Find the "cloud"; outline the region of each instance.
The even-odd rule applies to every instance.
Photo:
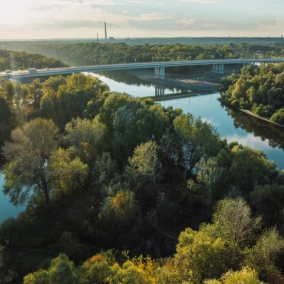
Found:
[[[122,28],[126,28],[130,29],[134,26],[133,23],[145,23],[153,21],[159,21],[171,19],[171,17],[160,13],[143,13],[136,16],[130,15],[128,10],[124,9],[123,10],[119,10],[115,13],[111,11],[105,9],[99,8],[82,6],[80,9],[74,9],[71,7],[60,7],[54,8],[53,18],[48,17],[52,11],[44,10],[40,13],[38,13],[37,17],[32,20],[37,22],[37,28],[38,30],[42,29],[46,30],[50,29],[53,30],[76,29],[93,28],[97,28],[100,30],[103,26],[103,22],[107,22],[108,28],[112,27],[116,29]]]
[[[48,27],[54,29],[65,29],[84,28],[91,28],[98,27],[98,28],[103,26],[103,22],[92,21],[82,20],[69,20],[61,21],[55,20],[57,21],[54,21],[50,24],[44,24],[38,27],[41,29],[42,28],[46,28]]]
[[[207,122],[211,124],[212,126],[216,127],[220,126],[220,123],[216,122],[215,123],[213,118],[205,118],[203,117],[201,118],[202,122]]]
[[[67,3],[72,4],[76,4],[83,5],[81,4],[88,5],[105,5],[110,6],[119,4],[111,0],[53,0],[52,2],[56,4],[65,4]]]
[[[271,0],[267,6],[267,0],[241,0],[237,2],[233,0],[183,0],[177,1],[159,0],[74,0],[6,0],[2,7],[0,21],[0,34],[2,38],[31,37],[37,33],[39,37],[49,33],[51,37],[58,36],[67,37],[67,33],[71,34],[74,27],[73,37],[93,34],[94,27],[98,27],[95,32],[103,31],[103,22],[107,22],[109,27],[112,27],[112,35],[116,37],[132,36],[149,36],[154,37],[161,36],[172,37],[185,36],[279,36],[283,33],[284,20],[281,7],[283,0]]]
[[[126,15],[128,14],[128,10],[127,9],[123,9],[121,12],[121,14]]]
[[[264,18],[260,19],[257,19],[256,18],[255,23],[262,28],[264,28],[268,26],[283,26],[284,22],[284,18]]]
[[[255,137],[253,134],[249,133],[245,134],[247,135],[241,135],[237,133],[236,133],[223,137],[226,138],[228,142],[238,141],[239,143],[240,144],[264,151],[265,150],[267,150],[271,148],[269,144],[269,140],[265,138],[264,142],[260,137]]]
[[[189,2],[203,4],[217,4],[222,3],[222,1],[216,0],[179,0],[182,2]]]
[[[136,0],[138,1],[134,0],[132,1],[130,1],[130,3],[141,4],[149,4],[149,2],[143,1]]]
[[[181,28],[189,28],[192,30],[201,30],[224,29],[228,29],[229,27],[230,26],[223,23],[219,23],[211,19],[207,18],[198,18],[196,19],[192,18],[192,19],[184,17],[184,18],[175,21],[175,23]]]
[[[154,5],[163,6],[166,4],[162,2],[150,2],[137,0],[133,0],[131,1],[130,2],[130,3],[139,4],[146,5],[144,4],[150,5]]]
[[[149,14],[142,14],[138,17],[128,17],[128,20],[137,21],[144,21],[161,20],[169,19],[173,18],[171,16],[167,16],[159,13],[151,13]]]

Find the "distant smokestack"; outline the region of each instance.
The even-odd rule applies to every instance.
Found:
[[[104,22],[105,34],[105,40],[107,40],[107,33],[106,22]]]

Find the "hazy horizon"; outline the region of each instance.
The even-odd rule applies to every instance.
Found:
[[[116,37],[113,39],[118,40],[147,39],[176,39],[186,39],[190,38],[195,39],[207,39],[205,38],[212,39],[229,39],[227,38],[236,39],[243,39],[241,38],[248,39],[273,39],[284,38],[280,36],[281,37],[248,37],[240,37],[212,37],[208,36],[208,37],[203,36],[197,37],[158,37],[152,36],[154,37]],[[72,41],[73,40],[93,40],[97,38],[95,37],[87,37],[83,38],[79,37],[69,38],[63,38],[65,37],[59,38],[60,37],[56,38],[28,38],[8,39],[0,38],[0,41],[49,41],[56,40],[54,41],[61,40],[68,41],[68,40]],[[98,39],[102,41],[106,39],[104,38],[100,38]]]

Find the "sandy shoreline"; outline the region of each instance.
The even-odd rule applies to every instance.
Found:
[[[220,76],[216,76],[209,74],[213,77],[217,77],[215,82],[209,82],[208,76],[201,76],[205,74],[200,74],[200,72],[197,72],[193,75],[182,75],[178,74],[166,73],[165,79],[155,77],[153,70],[135,70],[130,73],[135,76],[144,81],[152,83],[156,85],[159,85],[171,88],[175,88],[187,91],[198,92],[214,92],[218,91],[219,87]],[[211,72],[206,72],[209,73]]]

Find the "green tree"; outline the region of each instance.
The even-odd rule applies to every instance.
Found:
[[[4,185],[4,193],[9,195],[13,204],[22,204],[29,198],[29,191],[34,190],[39,190],[44,194],[45,202],[49,203],[50,198],[49,193],[47,174],[47,160],[53,151],[57,148],[59,140],[59,130],[51,120],[40,119],[37,119],[25,124],[22,128],[18,128],[13,131],[11,135],[12,142],[6,142],[3,148],[3,153],[8,161],[4,168],[4,171],[6,178]]]
[[[78,269],[76,269],[73,262],[68,260],[70,259],[64,254],[60,254],[59,256],[51,261],[50,267],[46,270],[41,269],[33,273],[31,273],[24,277],[23,282],[25,284],[78,284],[82,284],[86,283]]]
[[[224,274],[221,278],[221,280],[207,280],[203,283],[206,284],[245,284],[266,284],[258,279],[258,274],[255,270],[250,268],[251,267],[245,267],[241,269],[243,270],[237,271],[229,271]]]
[[[207,122],[203,122],[200,117],[196,119],[190,114],[187,114],[178,116],[173,122],[175,131],[179,138],[180,142],[178,153],[180,154],[174,158],[182,165],[184,169],[184,179],[186,180],[188,170],[190,173],[195,166],[197,162],[199,162],[201,158],[208,158],[215,155],[219,152],[223,145],[221,142],[220,137],[216,130],[211,124]]]
[[[267,279],[272,276],[281,274],[279,270],[276,265],[276,262],[279,256],[283,253],[284,247],[284,240],[279,234],[275,228],[272,228],[265,231],[261,234],[256,243],[251,249],[246,249],[246,256],[244,262],[245,265],[248,265],[257,271],[262,278]]]
[[[267,160],[266,155],[261,151],[255,150],[248,147],[234,146],[231,151],[234,156],[233,161],[230,168],[230,173],[233,181],[236,187],[242,192],[243,192],[244,196],[248,196],[249,192],[253,190],[255,186],[268,183],[273,179],[275,172],[276,167],[273,161]]]
[[[6,101],[3,97],[0,97],[0,147],[4,141],[9,139],[10,131],[11,131],[12,115],[11,109]]]
[[[116,111],[113,123],[114,134],[113,136],[112,145],[114,153],[114,156],[120,164],[125,164],[129,156],[133,155],[133,151],[138,144],[144,143],[150,140],[154,140],[159,141],[161,137],[164,130],[164,118],[161,112],[157,112],[148,107],[143,105],[143,101],[137,99],[133,100],[132,100]]]
[[[117,165],[115,160],[112,160],[109,152],[105,152],[96,160],[95,165],[94,172],[95,170],[95,175],[99,184],[109,185],[109,184],[117,171]]]
[[[212,204],[214,200],[215,200],[221,197],[225,193],[219,188],[221,184],[221,180],[224,180],[224,176],[228,174],[222,167],[218,165],[218,160],[215,158],[210,158],[206,160],[203,157],[196,165],[197,170],[198,168],[197,177],[197,181],[201,184],[204,191],[204,194],[207,200],[208,204]]]
[[[127,168],[127,172],[131,178],[132,178],[138,183],[142,183],[148,181],[152,182],[154,184],[159,177],[161,172],[161,163],[158,156],[158,147],[155,142],[149,141],[149,142],[141,144],[134,149],[134,152],[132,157],[128,159],[129,165]]]
[[[59,76],[52,76],[47,79],[43,84],[43,86],[45,89],[49,89],[56,93],[58,92],[60,86],[65,85],[66,85],[66,78],[61,75]]]
[[[256,238],[256,231],[260,228],[260,224],[261,218],[253,218],[251,212],[250,208],[244,200],[240,198],[234,199],[226,199],[222,200],[217,203],[216,208],[213,215],[213,222],[212,226],[208,226],[207,229],[210,229],[213,236],[220,237],[225,241],[228,246],[228,251],[230,251],[231,257],[231,265],[235,266],[234,265],[238,264],[242,256],[242,251],[250,242]]]
[[[80,187],[84,182],[87,177],[88,173],[88,166],[85,164],[83,164],[79,157],[74,157],[72,149],[66,149],[59,148],[58,150],[53,152],[50,156],[48,162],[48,171],[47,176],[50,189],[53,193],[53,195],[65,195]]]
[[[188,282],[194,284],[202,283],[205,279],[218,278],[227,270],[226,264],[227,260],[227,251],[225,243],[221,238],[213,238],[204,231],[194,231],[188,228],[179,235],[179,242],[177,246],[177,252],[172,261],[166,264],[158,273],[158,283],[167,283],[171,284],[184,283]]]
[[[284,108],[282,108],[278,110],[271,116],[270,120],[271,118],[271,121],[276,122],[276,123],[284,125]]]
[[[106,146],[106,127],[103,123],[99,123],[97,119],[90,120],[77,118],[70,121],[72,122],[67,123],[65,128],[66,134],[65,138],[70,145],[74,146],[83,161],[90,163],[93,162],[96,157]]]
[[[276,221],[284,207],[284,185],[269,184],[262,186],[257,186],[250,194],[250,202],[253,208],[255,208],[257,213],[258,214],[263,216],[263,219],[267,225],[272,225]]]
[[[127,190],[121,190],[113,197],[107,197],[102,204],[99,215],[99,217],[102,221],[107,223],[108,227],[111,223],[115,227],[123,227],[127,225],[136,218],[137,214],[139,211],[139,206],[136,201],[134,192]]]
[[[3,171],[5,174],[4,193],[9,195],[13,205],[22,204],[30,199],[31,196],[43,198],[47,205],[50,201],[50,193],[59,188],[70,187],[73,182],[75,186],[85,178],[87,173],[87,166],[82,164],[79,158],[73,157],[67,152],[61,149],[57,150],[59,139],[59,131],[52,120],[40,119],[36,119],[26,124],[21,128],[15,129],[12,133],[12,142],[6,142],[3,148],[3,155],[7,158],[8,162],[5,166]]]

